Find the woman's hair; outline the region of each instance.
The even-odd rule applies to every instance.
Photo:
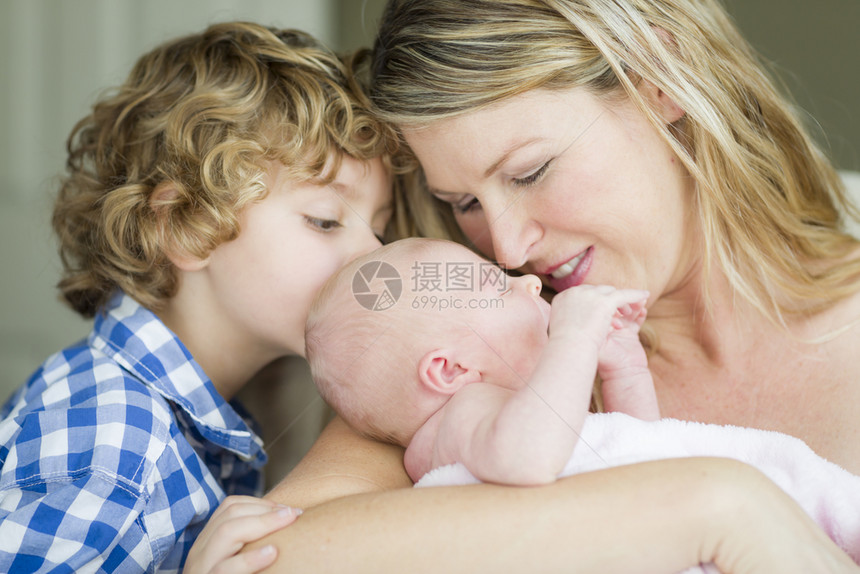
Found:
[[[297,180],[325,182],[335,177],[343,152],[362,161],[390,153],[392,140],[385,127],[368,112],[369,103],[347,64],[311,37],[299,31],[270,29],[250,23],[221,23],[196,34],[165,43],[139,59],[125,82],[96,103],[91,113],[76,125],[68,140],[67,171],[54,207],[53,224],[59,239],[64,271],[59,287],[66,301],[83,316],[92,316],[118,287],[147,307],[156,310],[177,290],[177,275],[166,254],[169,248],[204,259],[217,245],[238,237],[240,210],[267,194],[263,180],[271,161],[281,162]],[[276,249],[290,249],[298,246],[272,246]]]
[[[717,0],[389,0],[375,45],[371,97],[383,118],[403,128],[412,128],[473,111],[537,88],[552,90],[581,87],[610,102],[624,94],[637,104],[678,155],[697,184],[696,198],[706,251],[705,273],[715,264],[726,273],[735,290],[773,320],[782,323],[784,313],[820,310],[855,292],[860,275],[860,261],[848,256],[858,243],[842,230],[842,213],[858,217],[835,170],[799,120],[800,115],[776,87]],[[637,83],[644,78],[666,93],[685,111],[684,119],[667,127],[636,89]],[[410,208],[418,229],[450,229],[450,208],[440,215],[441,203],[412,192]]]

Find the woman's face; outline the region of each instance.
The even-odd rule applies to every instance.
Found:
[[[693,183],[673,152],[634,104],[626,99],[612,104],[580,88],[561,91],[534,90],[508,99],[496,105],[404,132],[406,139],[420,161],[432,193],[452,205],[460,227],[484,254],[509,268],[536,274],[556,291],[584,283],[648,289],[657,297],[680,283],[695,257],[691,229],[696,220],[691,208]],[[647,82],[643,82],[643,97],[652,98],[668,123],[684,115],[672,101]]]

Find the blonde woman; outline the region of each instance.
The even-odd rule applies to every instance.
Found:
[[[538,275],[549,289],[559,291],[588,282],[650,291],[646,333],[661,412],[669,417],[777,430],[801,438],[822,456],[860,474],[860,244],[841,229],[844,214],[853,213],[835,171],[716,0],[390,0],[375,48],[372,96],[384,118],[396,125],[422,170],[414,179],[423,184],[408,195],[415,232],[433,236],[455,228],[480,252],[510,268]],[[348,492],[373,491],[308,509],[299,522],[280,532],[283,563],[294,573],[307,563],[321,570],[349,563],[349,571],[471,572],[480,571],[670,572],[712,559],[723,572],[855,572],[859,571],[782,493],[748,467],[718,459],[673,460],[603,471],[528,490],[483,486],[442,490],[375,492],[408,483],[397,458],[355,438],[337,422],[274,497],[304,507]],[[341,466],[327,464],[338,455]]]

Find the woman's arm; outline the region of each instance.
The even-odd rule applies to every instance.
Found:
[[[283,481],[276,486],[267,494],[266,498],[283,505],[305,509],[335,498],[368,492],[385,491],[400,488],[411,488],[413,484],[403,466],[403,448],[366,439],[356,434],[340,417],[336,417],[325,428],[308,453]]]
[[[347,565],[350,572],[534,572],[570,570],[599,573],[630,572],[664,574],[712,560],[726,573],[782,572],[786,573],[827,572],[856,573],[860,571],[791,499],[752,467],[726,459],[675,459],[616,468],[569,477],[545,487],[520,488],[489,485],[417,489],[398,488],[407,482],[396,448],[372,444],[352,435],[343,422],[332,423],[304,462],[270,496],[282,503],[306,508],[297,522],[248,547],[252,549],[275,543],[279,550],[277,562],[269,572],[342,572]]]

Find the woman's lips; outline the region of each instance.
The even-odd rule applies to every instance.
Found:
[[[574,272],[576,268],[589,251],[585,250],[570,260],[558,266],[550,273],[548,273],[553,279],[562,279]]]
[[[552,269],[551,272],[545,274],[550,285],[557,292],[583,283],[593,261],[593,246],[587,249],[570,260]]]

